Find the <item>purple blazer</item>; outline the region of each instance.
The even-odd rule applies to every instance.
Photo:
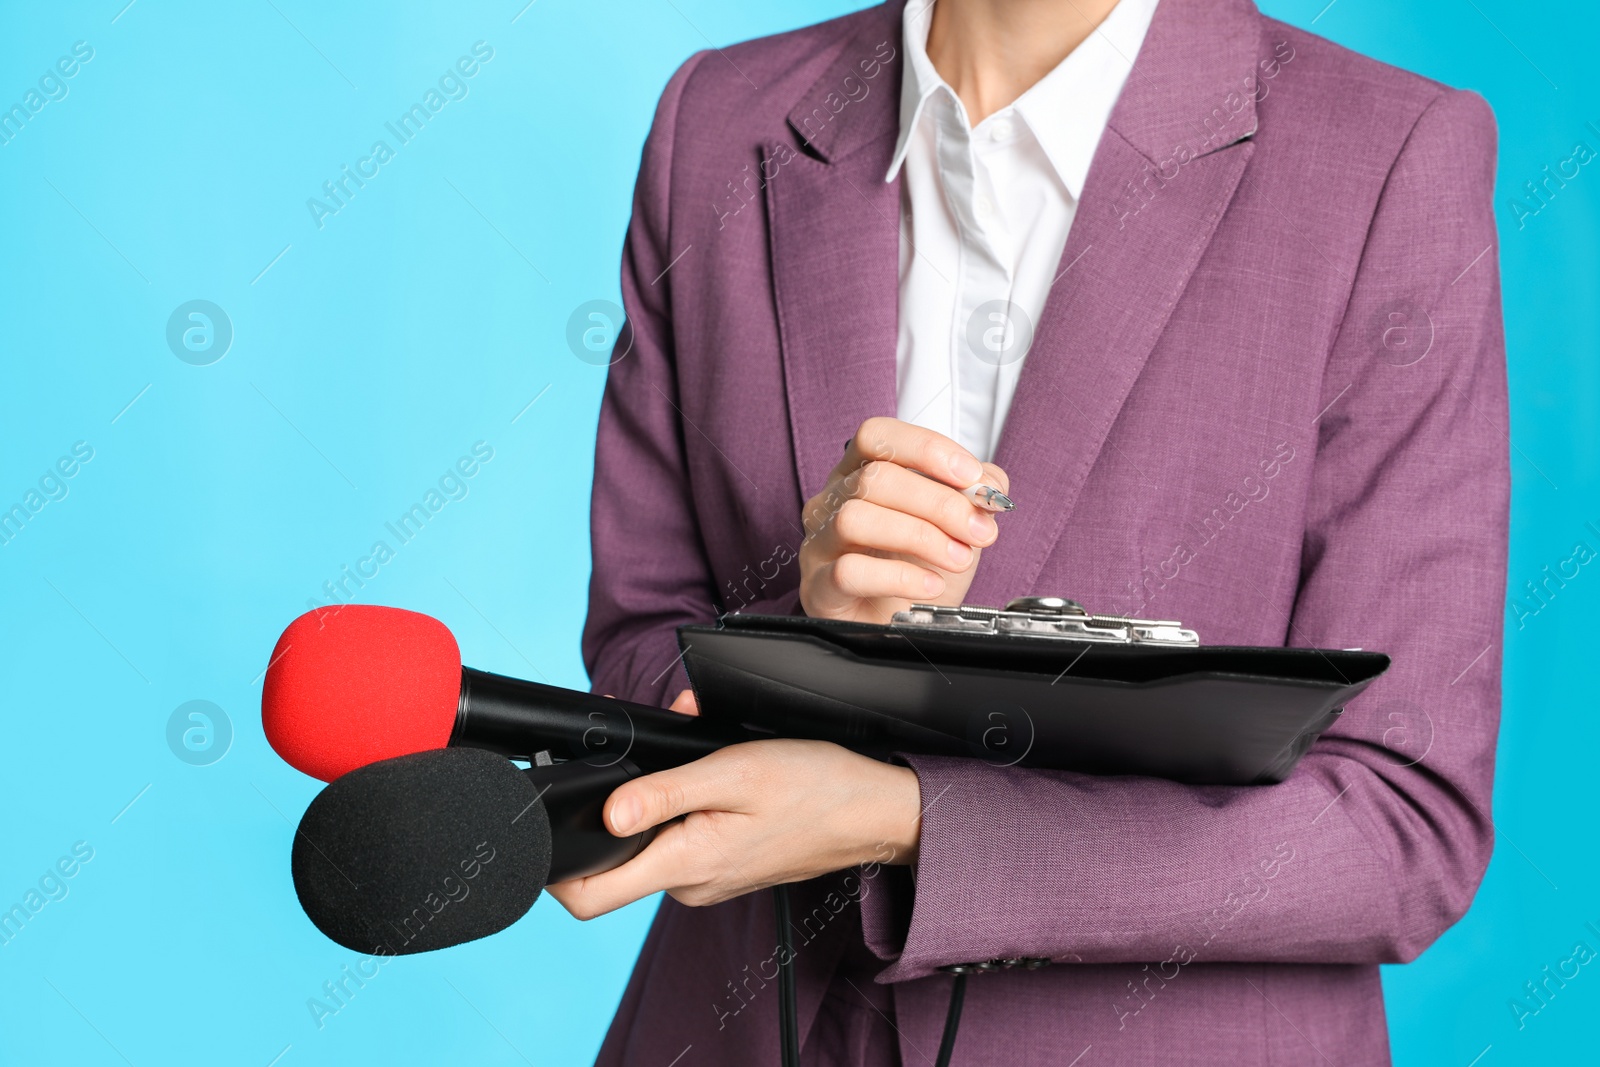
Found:
[[[1368,648],[1390,653],[1394,663],[1279,786],[1232,788],[1010,768],[951,758],[912,758],[926,807],[917,869],[867,867],[796,887],[799,999],[807,1063],[931,1062],[951,985],[944,964],[1046,956],[1054,965],[972,978],[956,1064],[1381,1064],[1389,1061],[1378,963],[1412,960],[1467,910],[1489,858],[1508,504],[1507,403],[1492,196],[1496,130],[1482,99],[1380,64],[1261,15],[1249,0],[1164,0],[1102,139],[996,455],[1020,504],[982,560],[968,601],[994,605],[1023,594],[1070,595],[1097,611],[1180,619],[1209,643]],[[599,427],[592,516],[594,567],[584,651],[596,690],[661,703],[686,686],[673,628],[730,611],[795,613],[802,510],[863,418],[895,412],[899,187],[883,181],[898,129],[900,2],[824,24],[692,57],[667,85],[644,150],[621,276],[632,340],[609,372]],[[698,910],[663,902],[599,1058],[602,1064],[776,1064],[775,934],[768,892]]]

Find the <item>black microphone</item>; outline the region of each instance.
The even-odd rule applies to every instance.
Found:
[[[625,761],[603,766],[578,762],[520,769],[504,758],[482,749],[456,748],[415,753],[372,763],[341,776],[314,798],[301,819],[292,848],[291,869],[297,895],[308,919],[335,943],[366,954],[401,955],[445,948],[484,937],[511,926],[531,908],[546,884],[610,869],[635,857],[654,837],[653,829],[625,838],[612,837],[601,822],[601,809],[612,790],[639,772]]]
[[[279,755],[301,771],[326,781],[377,760],[450,745],[480,748],[526,760],[545,750],[557,758],[612,762],[626,758],[646,770],[658,770],[692,761],[729,744],[756,739],[760,735],[703,718],[462,667],[457,642],[442,622],[422,614],[390,607],[349,605],[316,609],[297,618],[281,635],[265,673],[261,715],[267,738]]]

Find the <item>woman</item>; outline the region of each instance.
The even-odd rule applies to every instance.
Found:
[[[922,0],[889,3],[818,26],[692,57],[668,84],[646,145],[622,270],[633,349],[611,368],[601,417],[593,507],[594,573],[584,652],[597,690],[694,712],[673,629],[735,611],[881,620],[913,600],[1000,605],[1016,595],[1069,595],[1102,612],[1180,619],[1212,644],[1379,648],[1395,663],[1278,787],[1232,788],[997,767],[973,760],[915,757],[892,767],[820,742],[756,741],[617,790],[606,816],[619,834],[686,814],[628,866],[551,890],[580,918],[668,891],[600,1056],[601,1063],[776,1063],[775,931],[767,886],[794,881],[800,1021],[807,1064],[931,1062],[951,985],[943,966],[1029,956],[1052,966],[979,975],[970,982],[955,1063],[1387,1063],[1379,963],[1411,960],[1465,912],[1488,861],[1508,491],[1505,379],[1492,211],[1494,120],[1481,99],[1368,60],[1261,15],[1248,0]],[[980,480],[1011,494],[1018,510],[997,520],[958,492]]]

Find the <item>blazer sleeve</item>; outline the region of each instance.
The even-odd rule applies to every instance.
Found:
[[[1071,962],[1242,961],[1368,964],[1411,960],[1460,917],[1470,904],[1492,852],[1491,789],[1497,727],[1509,487],[1506,386],[1492,200],[1496,134],[1491,111],[1475,94],[1446,90],[1422,111],[1387,177],[1327,368],[1298,592],[1287,622],[1290,645],[1384,649],[1394,665],[1311,750],[1288,781],[1271,787],[1195,787],[1160,780],[993,767],[972,760],[912,757],[926,807],[914,883],[889,869],[877,872],[862,900],[868,946],[890,964],[880,981],[913,980],[948,964],[1027,956]],[[1372,338],[1390,323],[1419,330],[1376,352]],[[1431,321],[1432,346],[1415,359],[1426,321]]]
[[[675,130],[684,89],[705,52],[687,60],[667,83],[646,140],[622,258],[621,286],[627,326],[619,335],[605,385],[598,428],[591,513],[592,573],[582,652],[593,690],[648,704],[664,704],[689,684],[679,659],[675,627],[715,617],[714,586],[693,506],[680,417],[673,332],[669,202]]]

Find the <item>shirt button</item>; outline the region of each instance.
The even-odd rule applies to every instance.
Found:
[[[998,142],[1009,139],[1014,134],[1014,125],[1010,119],[1001,117],[991,123],[989,133],[991,140]]]
[[[975,199],[974,208],[978,219],[985,222],[989,221],[993,214],[994,207],[990,199],[985,194],[979,194]]]

